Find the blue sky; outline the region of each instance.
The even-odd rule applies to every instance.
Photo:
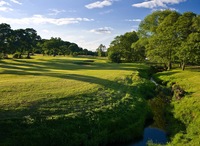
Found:
[[[153,11],[158,10],[170,9],[175,10],[181,13],[188,11],[191,11],[197,14],[200,14],[200,0],[0,0],[0,23],[7,23],[11,25],[12,29],[24,28],[34,28],[42,38],[48,39],[52,37],[60,37],[64,40],[76,43],[81,47],[94,51],[100,44],[104,44],[108,47],[111,41],[117,36],[137,29],[139,24],[145,17],[153,12]]]

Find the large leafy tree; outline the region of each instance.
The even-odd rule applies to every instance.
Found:
[[[44,42],[44,46],[43,47],[50,52],[48,52],[50,56],[51,53],[55,58],[56,54],[57,56],[59,52],[59,48],[62,46],[62,42],[61,38],[54,38],[52,37],[51,39]]]
[[[194,44],[193,42],[196,42],[198,39],[198,34],[196,33],[194,33],[198,31],[198,28],[196,24],[194,23],[198,23],[196,16],[197,15],[191,12],[188,12],[184,13],[180,16],[175,25],[176,28],[176,32],[178,36],[178,40],[177,38],[176,42],[182,45],[178,48],[178,49],[176,53],[182,67],[182,70],[186,69],[185,68],[185,64],[189,62],[189,60],[193,60],[193,57],[191,56],[194,52]]]
[[[164,63],[167,65],[168,69],[171,69],[171,63],[173,59],[174,61],[175,53],[177,48],[180,44],[177,43],[177,40],[178,36],[175,29],[175,23],[179,17],[180,15],[180,14],[174,11],[175,12],[172,12],[164,18],[164,19],[159,25],[156,29],[156,33],[150,37],[152,38],[149,39],[149,43],[147,47],[147,57],[153,61]]]
[[[30,58],[30,53],[33,53],[33,49],[35,48],[37,44],[41,39],[42,38],[38,35],[37,34],[36,30],[35,30],[31,28],[26,28],[28,29],[25,29],[26,42],[27,46],[26,48],[27,54],[27,58]]]
[[[1,24],[0,25],[0,50],[2,54],[3,52],[3,58],[7,58],[7,54],[9,53],[10,43],[10,38],[12,34],[12,30],[9,24],[3,23]]]
[[[122,54],[122,50],[120,49],[121,43],[120,44],[121,40],[120,42],[120,36],[116,36],[112,42],[111,42],[109,47],[107,51],[109,60],[113,62],[119,63],[121,62]]]
[[[78,55],[78,52],[82,51],[78,46],[77,44],[73,43],[71,43],[68,48],[70,52],[70,54],[74,56]]]
[[[185,65],[188,63],[196,64],[200,63],[200,33],[191,33],[188,37],[186,42],[183,42],[182,45],[177,53],[178,54],[180,59],[182,62],[182,70],[186,69],[185,68]]]
[[[26,48],[28,48],[28,43],[26,41],[27,37],[26,39],[26,33],[24,29],[16,29],[18,30],[14,30],[14,37],[15,35],[14,40],[14,42],[13,42],[15,45],[15,49],[18,53],[19,51],[19,58],[22,58],[22,54],[25,53]]]
[[[134,30],[133,32],[128,32],[123,35],[118,36],[112,41],[108,50],[108,53],[113,53],[118,54],[117,56],[119,57],[120,55],[120,58],[125,60],[127,62],[133,62],[135,60],[134,57],[134,49],[131,47],[132,43],[136,42],[139,39],[137,34]]]
[[[146,38],[140,38],[138,41],[133,43],[131,47],[134,51],[134,55],[133,53],[135,61],[144,61],[146,58],[146,53],[145,55],[146,47],[148,44],[148,39]]]
[[[149,15],[145,17],[146,18],[142,21],[141,22],[138,29],[138,33],[140,37],[150,37],[155,34],[156,34],[157,30],[157,29],[162,22],[168,15],[172,13],[172,11],[168,10],[164,10],[166,11],[156,11]]]
[[[23,53],[27,53],[27,58],[30,58],[30,53],[32,53],[34,48],[35,48],[39,40],[40,41],[41,39],[39,35],[38,36],[36,31],[37,30],[35,30],[31,28],[28,28],[24,29],[20,29],[14,30],[14,34],[13,32],[14,38],[12,40],[13,47],[15,47],[16,51],[20,53],[19,58],[21,58]]]

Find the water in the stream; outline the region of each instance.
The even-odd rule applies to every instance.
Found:
[[[163,145],[167,143],[167,135],[165,131],[164,130],[166,125],[165,116],[164,118],[164,113],[166,105],[165,100],[164,102],[163,98],[161,93],[160,97],[156,97],[148,101],[154,116],[153,115],[153,120],[154,122],[149,126],[144,129],[143,137],[140,141],[129,144],[126,146],[146,146],[147,144],[147,142],[152,142],[156,144],[163,144]],[[157,86],[159,85],[151,78],[151,81]]]
[[[148,127],[144,129],[143,139],[139,140],[141,141],[135,142],[134,143],[127,145],[130,146],[146,146],[147,142],[151,141],[151,142],[159,144],[166,144],[167,140],[166,132],[160,129],[156,128],[155,128]]]

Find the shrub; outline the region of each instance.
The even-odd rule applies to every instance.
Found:
[[[121,61],[121,54],[118,52],[109,52],[108,57],[110,61],[116,63],[120,63]]]

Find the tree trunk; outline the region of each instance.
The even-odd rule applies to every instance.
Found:
[[[182,68],[182,62],[180,62],[179,65],[180,68]]]
[[[167,70],[167,66],[164,62],[164,70],[166,71]]]
[[[185,62],[183,62],[182,65],[182,69],[184,72],[185,68]]]
[[[29,60],[30,58],[30,52],[28,52],[27,57]]]
[[[22,59],[22,53],[19,54],[19,59]]]
[[[5,52],[3,52],[3,57],[4,59],[8,59],[8,54]]]
[[[172,64],[170,60],[168,63],[168,70],[171,70],[172,66]]]

